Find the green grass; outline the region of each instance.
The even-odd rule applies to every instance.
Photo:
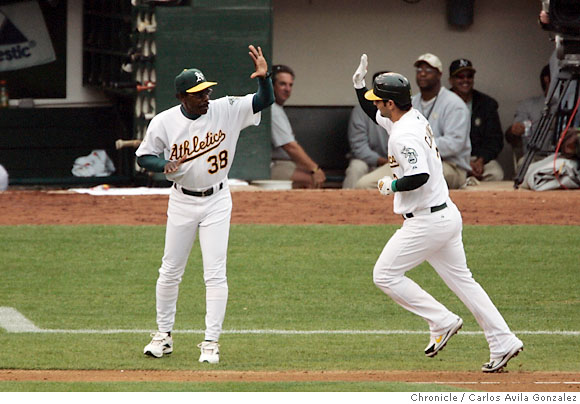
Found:
[[[292,226],[232,225],[228,257],[229,301],[224,329],[341,330],[403,330],[428,331],[424,321],[400,308],[372,284],[372,270],[376,259],[397,226]],[[14,307],[42,329],[155,329],[155,281],[163,252],[164,226],[6,226],[0,228],[0,306]],[[484,287],[513,330],[580,331],[580,309],[578,251],[580,228],[571,226],[465,226],[464,239],[467,257],[475,279]],[[484,336],[459,334],[440,356],[428,361],[422,353],[428,335],[254,335],[227,334],[222,335],[222,362],[214,369],[235,370],[279,370],[284,369],[333,370],[476,370],[489,358]],[[1,368],[61,369],[207,369],[196,362],[196,345],[203,335],[175,332],[175,354],[157,361],[143,356],[141,349],[149,341],[149,334],[13,334],[0,329],[0,364]],[[510,370],[541,371],[580,371],[580,336],[520,335],[527,348],[510,366]],[[196,241],[180,290],[175,330],[203,330],[205,308],[200,249]],[[478,324],[456,296],[451,293],[427,263],[407,274],[448,307],[465,319],[463,331],[480,331]],[[310,391],[310,384],[265,384],[234,386],[203,384],[183,388],[201,390],[302,389]],[[313,389],[367,389],[366,384],[328,384]],[[112,390],[148,389],[139,384],[127,384]],[[106,383],[94,385],[95,390],[110,390]],[[35,390],[34,383],[23,389]]]

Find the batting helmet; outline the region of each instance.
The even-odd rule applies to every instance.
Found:
[[[397,106],[406,107],[411,105],[411,88],[408,79],[402,75],[397,73],[385,73],[376,77],[373,83],[373,89],[366,92],[365,94],[365,98],[372,101],[379,100],[393,100]]]

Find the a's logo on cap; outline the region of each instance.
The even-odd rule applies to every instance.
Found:
[[[461,67],[468,67],[469,65],[469,61],[465,59],[461,59],[459,65]]]
[[[197,80],[197,82],[201,82],[206,80],[205,79],[204,75],[200,72],[196,71],[195,73]]]

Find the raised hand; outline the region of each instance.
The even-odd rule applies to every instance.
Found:
[[[360,89],[366,86],[365,80],[365,76],[367,72],[368,64],[368,58],[366,54],[362,54],[359,65],[353,76],[353,82],[355,89]]]
[[[250,78],[265,77],[268,71],[268,65],[264,57],[260,45],[257,48],[252,45],[249,45],[249,54],[253,61],[255,66],[255,72],[251,74]]]

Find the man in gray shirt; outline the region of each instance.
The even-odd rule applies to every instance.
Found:
[[[470,133],[470,111],[460,97],[441,85],[442,63],[438,57],[429,53],[421,55],[415,62],[416,72],[416,79],[420,92],[412,97],[412,106],[423,114],[429,120],[443,164],[443,171],[445,179],[450,189],[458,189],[466,185],[467,173],[471,170],[470,161],[471,150]]]
[[[275,102],[271,108],[272,130],[272,153],[271,178],[275,180],[293,180],[293,188],[321,188],[326,179],[325,173],[315,161],[311,158],[297,141],[288,118],[284,110],[283,106],[291,94],[295,75],[290,67],[283,65],[273,65],[272,70],[272,79],[275,97]]]
[[[388,134],[386,130],[373,122],[359,105],[355,105],[351,113],[348,129],[348,138],[351,151],[349,165],[346,170],[345,177],[342,188],[347,189],[376,189],[378,180],[388,175],[392,177],[392,172],[389,165],[387,164]],[[373,74],[373,81],[380,73],[386,73],[386,71],[381,71]]]
[[[542,117],[551,80],[550,65],[545,65],[540,74],[540,83],[543,91],[542,95],[533,96],[523,100],[518,103],[514,118],[513,124],[506,130],[505,135],[506,141],[511,145],[514,152],[515,168],[517,172],[523,162],[523,156],[527,151],[527,145],[529,140],[536,129]],[[526,132],[526,124],[528,126]]]

